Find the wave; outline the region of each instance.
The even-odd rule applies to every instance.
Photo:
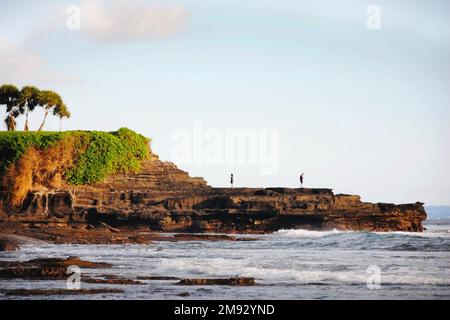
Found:
[[[282,270],[273,268],[267,269],[253,267],[251,268],[245,268],[241,271],[243,276],[247,276],[254,277],[260,280],[270,282],[286,282],[296,284],[354,284],[356,285],[361,284],[366,285],[369,275],[364,267],[359,270],[355,270],[340,272],[325,270]],[[401,274],[387,274],[381,270],[381,280],[383,285],[431,285],[450,286],[450,279],[434,276],[428,276],[408,275],[405,268],[405,273]]]
[[[327,236],[334,235],[350,234],[357,235],[373,235],[390,236],[388,235],[397,236],[420,237],[450,237],[450,230],[447,226],[443,228],[437,228],[429,227],[427,231],[421,232],[391,231],[383,232],[355,231],[344,231],[335,229],[326,231],[321,231],[301,229],[282,229],[275,232],[270,235],[277,237],[302,238],[314,238]]]
[[[325,231],[306,230],[304,229],[282,229],[277,231],[272,234],[273,236],[290,237],[307,237],[305,238],[314,237],[321,237],[330,235],[346,233],[350,233],[352,231],[341,231],[334,229],[335,230]]]
[[[430,238],[441,237],[450,237],[450,230],[446,228],[439,229],[435,228],[437,229],[429,229],[423,232],[406,232],[402,231],[380,232],[372,232],[373,234],[384,235],[392,235],[414,237]]]
[[[313,266],[307,267],[293,263],[288,266],[283,266],[275,267],[274,264],[264,265],[255,265],[248,261],[232,261],[220,258],[218,259],[174,259],[162,260],[159,270],[153,270],[163,275],[172,274],[188,274],[195,277],[228,277],[235,276],[254,277],[261,285],[268,284],[317,284],[321,285],[330,284],[344,284],[365,285],[370,275],[367,270],[367,266],[340,265],[340,271],[335,270],[337,266],[323,265],[314,270]],[[390,271],[388,264],[381,267],[381,280],[383,285],[431,285],[450,286],[450,279],[437,275],[408,274],[410,271],[409,266],[403,266],[399,269],[395,271]]]
[[[373,298],[373,293],[365,289],[372,272],[367,272],[371,266],[378,266],[380,270],[381,290],[376,294],[384,295],[388,298],[398,297],[411,298],[439,295],[448,299],[450,290],[449,264],[450,260],[450,238],[420,237],[413,233],[386,232],[382,233],[330,230],[326,231],[296,230],[279,230],[273,234],[261,236],[261,241],[188,242],[164,242],[145,245],[61,245],[25,246],[19,251],[0,254],[4,259],[25,260],[40,257],[65,257],[73,254],[85,260],[110,262],[114,267],[107,272],[127,278],[152,275],[171,276],[182,278],[228,278],[234,276],[254,277],[259,286],[242,289],[207,287],[190,289],[194,298],[278,298],[283,297],[292,299],[323,296],[339,298]],[[186,290],[176,285],[177,281],[154,281],[150,286],[133,286],[126,289],[126,298],[155,298],[170,299],[177,290]],[[44,282],[0,280],[0,287],[14,285],[22,288],[26,286],[31,288],[54,285]],[[104,270],[85,270],[87,276],[104,274]]]

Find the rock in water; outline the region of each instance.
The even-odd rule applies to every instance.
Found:
[[[254,278],[239,277],[235,277],[233,278],[229,278],[207,279],[183,279],[177,284],[182,285],[198,286],[203,285],[216,285],[243,286],[252,286],[256,285]]]
[[[19,245],[16,243],[12,241],[8,240],[1,240],[0,238],[0,251],[16,251],[20,249]]]

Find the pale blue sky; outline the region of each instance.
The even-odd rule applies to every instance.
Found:
[[[216,186],[227,185],[229,173],[235,172],[237,186],[297,186],[298,172],[305,171],[307,187],[332,187],[336,192],[361,194],[366,201],[403,202],[423,201],[429,204],[450,204],[450,90],[450,2],[445,0],[419,1],[404,0],[372,1],[359,0],[319,1],[284,0],[278,1],[248,0],[209,1],[199,0],[143,1],[135,5],[180,9],[181,14],[176,16],[175,29],[162,36],[148,34],[140,37],[98,38],[88,31],[82,14],[82,30],[67,30],[65,23],[67,5],[87,5],[93,1],[59,1],[1,0],[0,5],[0,83],[31,84],[59,91],[74,115],[64,123],[64,129],[85,129],[114,130],[124,125],[153,138],[153,149],[161,158],[170,160],[174,144],[170,137],[176,129],[192,130],[194,121],[202,121],[204,127],[216,129],[237,128],[280,129],[280,169],[276,175],[264,176],[253,166],[204,165],[184,164],[180,166]],[[375,31],[366,29],[367,6],[377,4],[382,10],[382,29]],[[51,119],[47,129],[59,130],[58,120]],[[32,120],[35,128],[42,115],[37,111]]]

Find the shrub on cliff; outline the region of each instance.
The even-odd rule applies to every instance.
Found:
[[[49,188],[57,188],[65,184],[81,185],[101,182],[110,175],[117,173],[135,172],[140,169],[141,161],[148,158],[150,154],[149,139],[126,128],[122,128],[115,132],[81,131],[57,132],[0,132],[0,172],[2,187],[7,191],[10,204],[15,207],[20,205],[32,189]]]
[[[122,128],[116,132],[109,133],[101,132],[77,133],[81,136],[77,141],[77,148],[83,150],[78,159],[76,165],[67,172],[66,178],[69,183],[77,185],[96,183],[103,180],[109,175],[121,172],[134,172],[139,170],[141,161],[149,157],[148,139],[126,128]]]
[[[63,133],[49,132],[13,132],[10,131],[6,132],[0,132],[0,174],[4,174],[7,169],[18,160],[28,150],[32,148],[43,150],[52,146],[61,140]]]

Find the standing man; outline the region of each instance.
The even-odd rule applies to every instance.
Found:
[[[231,188],[233,188],[234,184],[234,178],[233,173],[231,173],[230,180]]]
[[[303,188],[304,177],[304,173],[301,173],[300,178],[301,188]]]

